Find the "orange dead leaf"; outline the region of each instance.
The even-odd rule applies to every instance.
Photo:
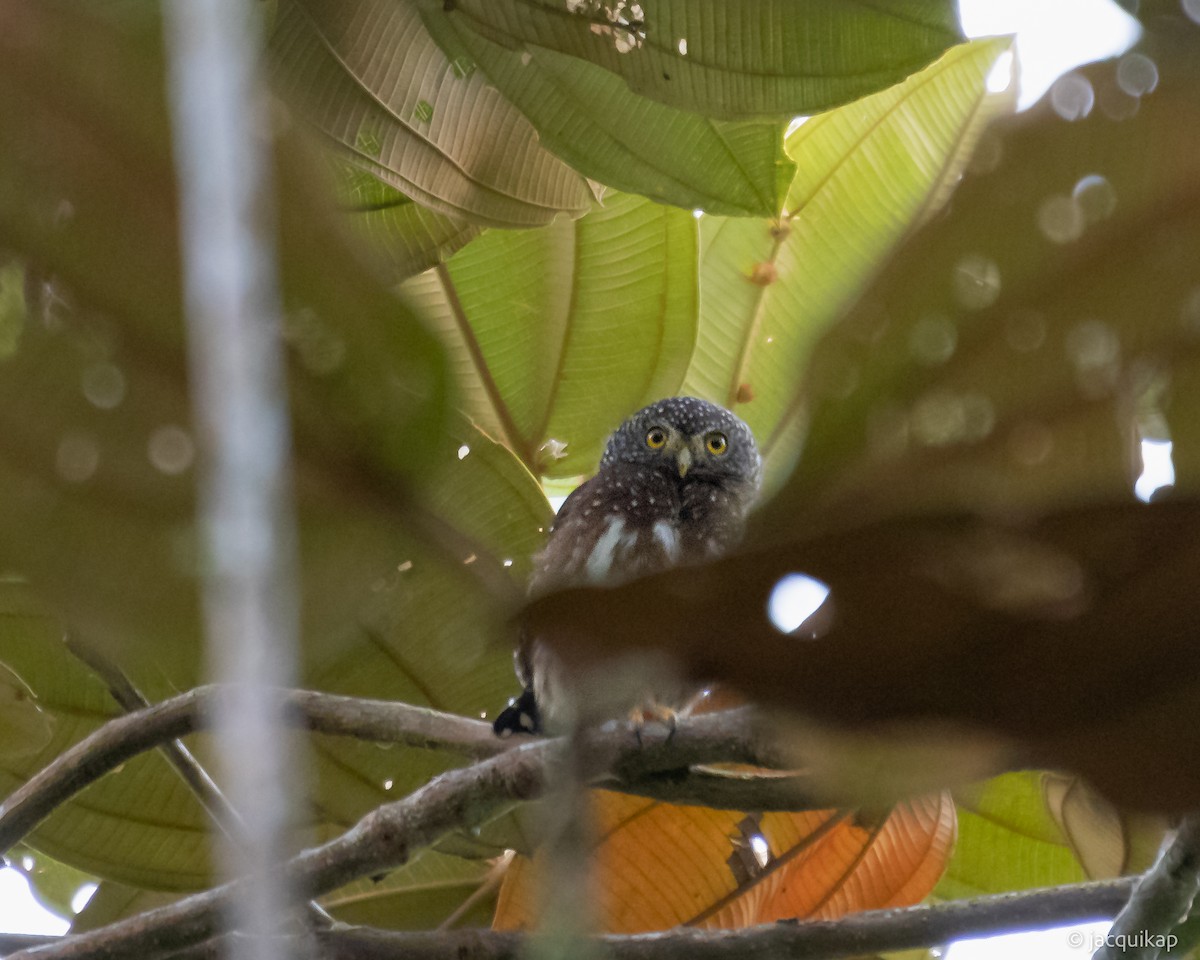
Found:
[[[887,815],[871,818],[840,810],[755,815],[697,807],[678,806],[597,790],[592,798],[598,838],[593,879],[601,929],[615,933],[635,933],[686,925],[710,928],[747,926],[787,918],[828,919],[859,910],[901,906],[918,902],[931,890],[943,872],[956,835],[956,814],[948,793],[896,805]],[[541,857],[515,859],[501,888],[494,926],[498,929],[528,928],[535,923]]]

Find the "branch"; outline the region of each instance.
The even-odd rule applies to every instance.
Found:
[[[689,928],[629,936],[608,936],[599,938],[615,960],[827,960],[926,947],[969,936],[992,935],[1066,923],[1109,918],[1123,907],[1138,878],[1123,879],[993,896],[936,905],[857,913],[836,921],[785,922],[738,930],[708,931]],[[321,960],[518,960],[525,941],[523,934],[480,930],[396,932],[341,927],[316,933]],[[55,957],[65,960],[91,960],[116,954],[100,952],[80,935],[53,943],[59,951],[33,950],[14,955],[13,960]]]
[[[1200,816],[1194,815],[1184,819],[1170,844],[1163,850],[1154,865],[1140,878],[1125,907],[1121,910],[1104,942],[1093,956],[1094,960],[1156,960],[1166,947],[1164,940],[1187,916],[1200,889]]]
[[[53,810],[89,784],[139,754],[203,728],[207,724],[219,687],[202,686],[143,710],[111,720],[59,756],[0,804],[0,853],[7,852]],[[285,702],[290,721],[316,732],[418,747],[449,750],[472,759],[492,756],[507,749],[507,744],[495,738],[489,725],[454,715],[393,702],[375,701],[300,690],[287,692]]]
[[[517,803],[539,798],[566,755],[567,744],[560,740],[541,740],[508,749],[499,756],[444,773],[404,799],[376,808],[340,837],[291,859],[285,868],[289,882],[314,898],[359,878],[398,868],[454,831],[484,824]],[[97,930],[16,955],[31,958],[110,958],[151,955],[180,950],[208,939],[219,933],[223,912],[246,888],[246,881],[235,881]],[[745,708],[697,717],[679,725],[674,735],[659,742],[640,742],[627,726],[610,725],[581,735],[588,756],[615,756],[614,769],[645,776],[703,761],[711,763],[760,763],[762,758],[754,746],[754,713]],[[324,698],[308,693],[300,702],[322,702]]]
[[[602,786],[672,802],[693,802],[726,809],[803,810],[816,807],[801,779],[716,777],[686,768],[696,764],[724,761],[782,767],[786,760],[772,749],[770,738],[748,707],[682,720],[671,737],[635,743],[631,734],[599,734],[600,740],[637,747],[618,756],[612,773]],[[202,686],[148,708],[111,720],[52,761],[0,804],[0,854],[14,846],[47,815],[91,783],[138,754],[203,728],[212,712],[207,708],[217,694],[217,687]],[[295,689],[284,696],[289,721],[318,733],[452,752],[469,759],[484,759],[510,750],[514,742],[497,739],[487,723],[424,708],[394,702],[363,699]]]
[[[966,936],[1007,933],[1032,927],[1111,917],[1128,897],[1134,879],[1124,879],[988,897],[937,905],[862,912],[834,921],[784,922],[736,930],[706,930],[682,927],[662,933],[600,937],[614,960],[832,960],[933,946]],[[317,933],[323,960],[517,960],[522,954],[523,935],[488,931],[460,931],[451,939],[444,934],[390,932],[345,928]]]

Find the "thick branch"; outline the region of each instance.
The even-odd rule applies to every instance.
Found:
[[[788,785],[768,779],[711,778],[686,771],[690,765],[723,761],[779,766],[784,764],[748,707],[681,721],[673,736],[636,742],[628,731],[597,734],[599,744],[628,746],[617,758],[611,775],[602,785],[674,802],[691,802],[736,809],[807,809],[813,806],[801,782]],[[218,689],[207,685],[109,722],[65,752],[0,804],[0,853],[11,848],[52,811],[95,780],[137,755],[200,729],[208,721],[208,706]],[[315,732],[452,752],[470,759],[488,758],[511,749],[513,742],[496,739],[487,723],[410,705],[297,690],[285,695],[290,720]],[[714,781],[711,798],[704,787],[710,778]]]
[[[837,921],[775,924],[730,931],[683,929],[632,936],[608,936],[601,939],[615,960],[827,960],[932,946],[967,936],[992,935],[1033,928],[1112,917],[1127,900],[1136,880],[1124,879],[1002,895],[937,905],[858,913]],[[388,932],[355,928],[337,928],[316,933],[322,960],[518,960],[525,938],[517,933],[470,930],[446,932]],[[57,957],[63,960],[88,960],[114,954],[99,951],[81,935],[54,944],[58,952],[29,951],[13,958]]]
[[[1187,916],[1200,889],[1200,816],[1194,815],[1184,819],[1171,843],[1163,850],[1155,864],[1141,877],[1127,904],[1117,917],[1104,944],[1095,952],[1093,960],[1156,960],[1164,950],[1163,938],[1176,928]]]

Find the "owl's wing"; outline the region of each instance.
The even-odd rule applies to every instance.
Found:
[[[585,582],[585,564],[596,539],[593,530],[600,518],[588,510],[600,491],[597,477],[593,477],[576,488],[562,504],[550,529],[545,547],[534,557],[534,569],[529,582],[529,594],[535,596],[554,589]]]

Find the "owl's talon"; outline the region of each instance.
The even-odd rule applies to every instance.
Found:
[[[493,724],[493,729],[496,736],[504,738],[517,734],[526,735],[535,735],[542,732],[540,711],[534,693],[531,689],[526,689],[519,697],[511,699],[508,705],[496,718]]]

